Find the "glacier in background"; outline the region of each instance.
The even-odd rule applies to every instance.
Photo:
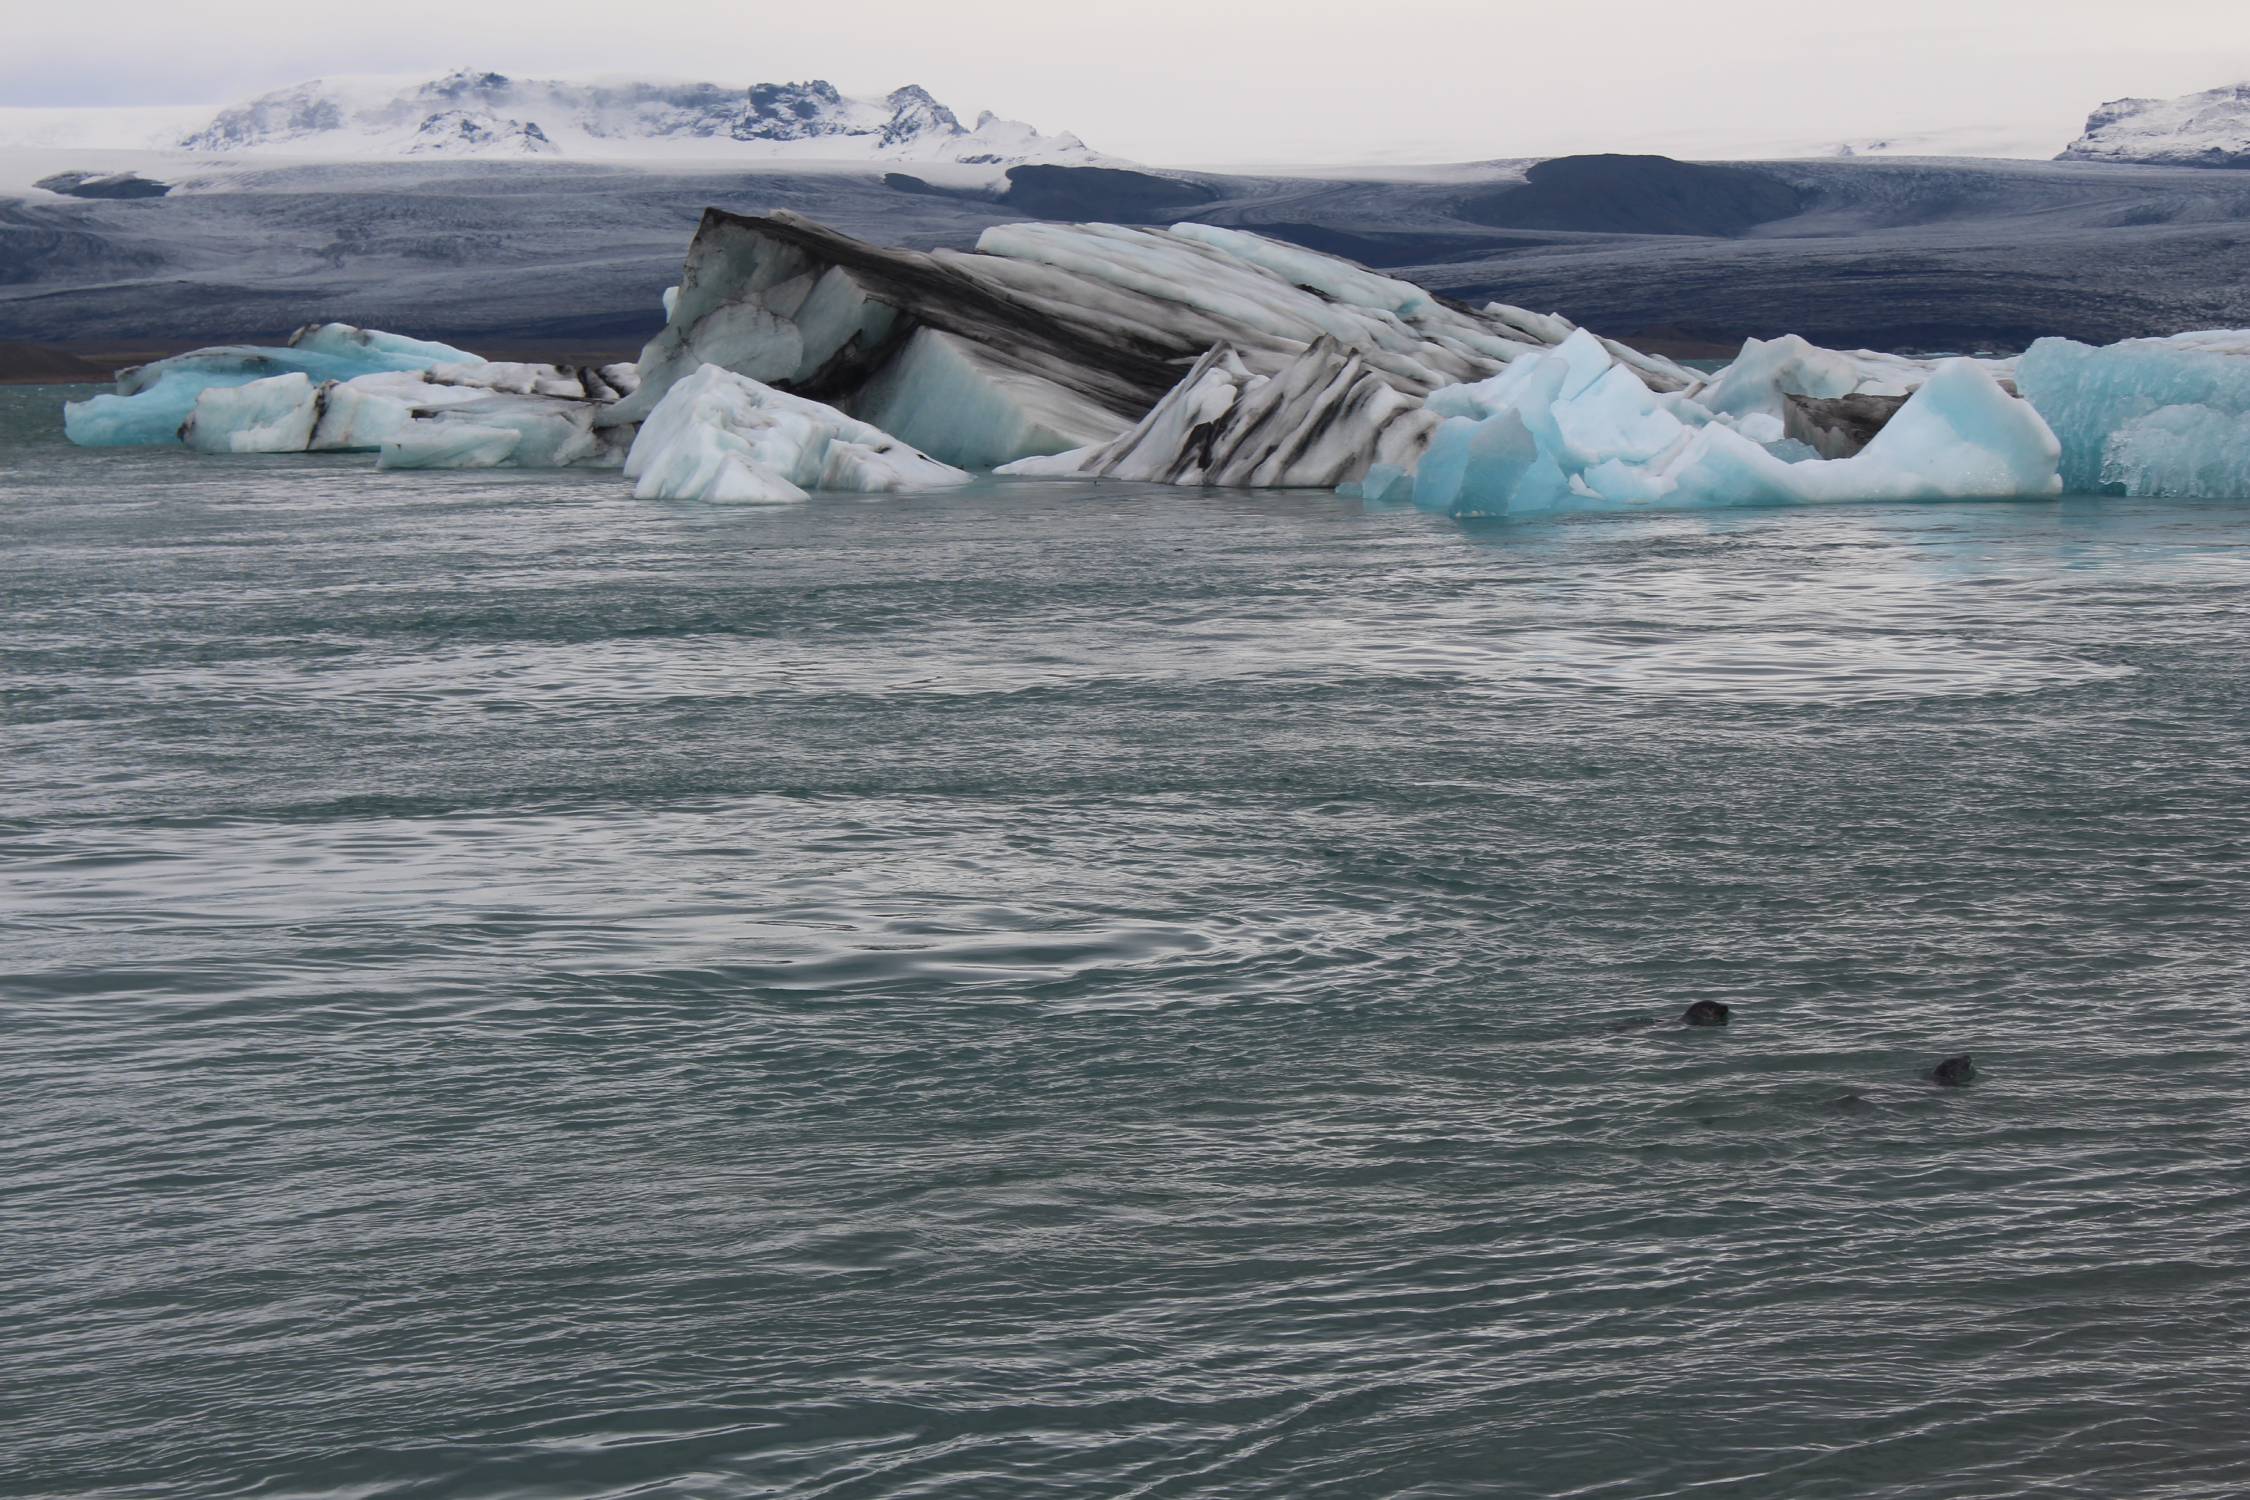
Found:
[[[13,118],[29,144],[61,145],[343,161],[395,158],[606,159],[900,162],[997,167],[1030,163],[1084,165],[1110,161],[1069,132],[1048,133],[985,111],[969,123],[923,88],[911,84],[874,98],[847,95],[825,80],[742,85],[621,78],[590,80],[534,79],[463,68],[436,79],[343,76],[296,83],[214,111],[0,110],[0,133]]]

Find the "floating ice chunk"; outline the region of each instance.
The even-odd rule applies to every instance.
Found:
[[[1811,458],[1803,445],[1778,441],[1778,420],[1764,411],[1730,418],[1677,395],[1655,393],[1615,365],[1591,337],[1575,334],[1552,353],[1516,363],[1489,381],[1432,394],[1427,406],[1446,416],[1413,474],[1413,503],[1452,515],[1510,515],[1660,506],[1689,508],[1834,502],[2038,496],[2058,492],[2057,442],[2033,408],[2005,392],[1986,370],[1967,360],[1941,364],[1859,456],[1834,460]],[[1386,472],[1386,494],[1401,486]]]
[[[968,482],[969,474],[940,463],[877,428],[819,403],[783,393],[752,379],[709,365],[676,383],[642,423],[624,466],[637,498],[777,503],[807,499],[809,491],[889,492],[944,487]]]
[[[120,372],[115,391],[65,406],[65,430],[71,440],[85,446],[117,446],[179,442],[182,429],[203,391],[236,387],[294,373],[317,383],[373,373],[418,370],[438,365],[482,363],[475,356],[450,346],[332,323],[301,328],[285,347],[223,346],[199,350]]]
[[[2099,349],[2063,339],[2040,339],[2021,359],[2021,389],[2062,439],[2062,476],[2072,491],[2117,493],[2146,497],[2250,497],[2250,331],[2207,331],[2160,339],[2126,341]]]
[[[432,384],[422,372],[377,374],[317,383],[299,371],[235,386],[210,387],[200,391],[179,435],[187,446],[202,453],[286,453],[316,451],[376,451],[431,409],[490,400],[481,389]]]
[[[198,451],[216,453],[379,451],[383,467],[488,466],[502,461],[526,467],[622,463],[631,428],[598,426],[595,415],[636,390],[639,374],[630,363],[588,368],[484,361],[450,346],[335,323],[302,328],[286,348],[208,348],[125,373],[116,393],[66,408],[66,429],[75,441],[95,445],[180,441]]]
[[[625,456],[623,434],[595,428],[596,403],[559,396],[498,393],[483,384],[431,378],[444,372],[489,373],[503,392],[565,388],[551,367],[451,367],[439,372],[384,373],[316,384],[301,372],[201,391],[180,435],[189,448],[208,453],[287,453],[317,451],[374,451],[384,454],[380,467],[445,467],[456,454],[459,467],[485,467],[501,461],[524,467],[619,464]],[[516,440],[502,446],[489,436],[495,429],[513,433]],[[467,435],[450,428],[463,421],[479,430]],[[575,392],[583,387],[572,377],[566,389]]]

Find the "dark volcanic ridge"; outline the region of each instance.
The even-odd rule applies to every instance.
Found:
[[[676,170],[579,162],[417,162],[278,166],[211,178],[166,197],[0,197],[0,338],[83,351],[237,341],[323,319],[387,328],[486,349],[523,344],[630,351],[660,326],[658,303],[706,206],[747,214],[792,210],[869,240],[911,248],[969,247],[987,226],[1036,218],[1159,224],[1186,218],[1246,229],[1355,259],[1473,305],[1492,300],[1561,313],[1616,337],[1690,355],[1735,349],[1744,337],[1796,332],[1825,345],[1937,352],[2013,349],[2048,333],[2096,341],[2250,323],[2250,174],[2099,163],[1849,161],[1698,164],[1643,157],[1580,157],[1539,164],[1517,181],[1338,180],[1081,167],[1018,168],[999,194],[945,189],[909,173]]]

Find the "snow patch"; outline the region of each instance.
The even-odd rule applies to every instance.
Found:
[[[597,81],[521,79],[490,71],[461,70],[430,81],[341,76],[293,85],[220,110],[186,129],[113,142],[119,145],[166,145],[197,153],[288,155],[348,160],[402,156],[731,158],[886,161],[977,164],[1090,163],[1106,160],[1071,133],[1051,134],[986,113],[971,127],[920,87],[900,88],[881,98],[850,98],[823,80],[738,86],[625,79]]]
[[[2250,82],[2169,99],[2125,98],[2103,104],[2088,117],[2084,133],[2061,152],[2059,160],[2123,162],[2214,167],[2250,167]]]

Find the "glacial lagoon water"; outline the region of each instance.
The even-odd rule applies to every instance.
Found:
[[[2102,501],[1674,515],[1481,528],[1314,495],[988,485],[942,496],[761,509],[636,504],[608,474],[374,474],[364,462],[70,450],[55,431],[55,392],[0,392],[0,1492],[10,1496],[2235,1496],[2250,1480],[2250,506]],[[1922,1073],[1962,1050],[1985,1076],[1947,1091]],[[1735,1007],[1724,1030],[1671,1024],[1701,998]]]

